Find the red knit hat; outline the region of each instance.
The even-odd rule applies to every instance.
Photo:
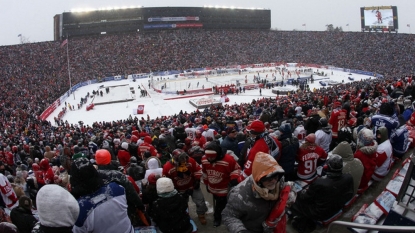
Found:
[[[259,120],[256,120],[252,122],[247,128],[248,131],[251,131],[255,133],[263,133],[265,130],[265,126],[263,122]]]
[[[110,163],[111,161],[111,155],[108,150],[104,149],[99,149],[101,150],[97,150],[95,156],[96,164],[99,165],[106,165]]]
[[[157,180],[159,177],[159,176],[155,174],[157,173],[152,173],[148,176],[147,180],[148,178],[148,183],[151,184],[156,184]]]

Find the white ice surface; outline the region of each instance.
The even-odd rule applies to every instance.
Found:
[[[93,84],[79,88],[75,92],[75,98],[72,93],[65,101],[76,106],[80,102],[80,98],[86,96],[86,93],[99,89],[100,85],[109,86],[127,84],[135,89],[135,100],[127,102],[100,105],[96,105],[91,111],[86,111],[86,104],[79,110],[75,107],[76,110],[67,112],[63,119],[71,123],[76,124],[81,121],[90,126],[93,122],[118,120],[127,119],[131,114],[134,118],[133,111],[139,105],[145,106],[143,115],[136,115],[140,118],[142,117],[146,118],[148,113],[151,119],[162,116],[167,116],[177,114],[181,110],[189,112],[196,110],[189,102],[189,99],[200,98],[207,98],[205,97],[193,97],[171,100],[164,100],[168,98],[177,97],[177,94],[160,94],[148,88],[149,77],[144,79],[137,79],[135,83],[130,79],[125,79],[121,81],[113,81]],[[199,78],[189,79],[181,79],[173,80],[172,78],[167,81],[167,90],[171,91],[177,89],[182,90],[186,88],[188,90],[197,89],[197,84],[199,81],[199,89],[203,84],[206,88],[216,84],[230,84],[235,83],[235,80],[244,80],[247,74],[248,84],[253,84],[253,76],[257,74],[257,71],[233,75],[221,76],[209,76],[208,82],[203,75]],[[250,103],[252,100],[264,97],[275,97],[271,89],[262,89],[262,97],[261,97],[258,89],[253,90],[248,90],[244,93],[237,95],[228,95],[230,100],[229,104]],[[343,79],[345,83],[351,82],[347,77],[354,77],[355,81],[369,78],[369,76],[356,74],[350,75],[347,72],[318,69],[329,74],[331,80],[342,82]],[[103,98],[125,98],[125,90],[118,93],[112,92],[107,97],[103,88],[104,97],[96,97],[96,99]],[[46,119],[54,124],[54,118],[65,104],[63,103]],[[138,85],[144,86],[148,90],[149,96],[140,98],[140,92]],[[262,73],[262,69],[258,69],[261,78],[265,78],[267,73],[270,81],[272,72]],[[320,88],[319,80],[315,80],[314,83],[309,83],[311,91],[314,87]],[[220,96],[214,94],[213,98],[219,99]],[[281,79],[281,75],[277,75],[277,80]],[[93,100],[89,97],[88,104]],[[319,78],[319,76],[314,75],[315,79]],[[190,82],[190,89],[188,87]]]

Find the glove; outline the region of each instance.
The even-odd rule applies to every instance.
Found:
[[[200,187],[200,180],[195,180],[194,183],[193,188],[194,190],[198,190]]]
[[[234,186],[238,185],[238,183],[237,179],[234,179],[229,182],[231,183],[229,183],[231,188],[236,187]]]

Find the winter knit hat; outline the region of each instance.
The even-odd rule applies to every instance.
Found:
[[[31,210],[32,204],[31,199],[28,197],[23,195],[23,197],[22,195],[19,199],[19,204],[18,206],[23,208],[27,210]]]
[[[148,177],[148,183],[151,184],[156,184],[158,179],[160,178],[160,175],[159,175],[155,173],[151,173]]]
[[[344,141],[340,143],[333,149],[332,154],[336,154],[340,155],[343,159],[344,162],[349,161],[353,161],[354,157],[353,152],[349,143],[345,141]]]
[[[314,133],[312,133],[310,134],[305,137],[305,141],[312,143],[315,143],[316,137]]]
[[[358,134],[357,139],[357,143],[359,147],[368,146],[372,144],[374,139],[374,135],[372,131],[366,128],[363,128]]]
[[[251,132],[252,133],[260,134],[264,132],[265,130],[265,126],[263,122],[259,120],[256,120],[252,122],[247,128],[247,130]]]
[[[79,214],[79,206],[76,200],[69,192],[58,185],[53,184],[49,184],[42,187],[37,194],[36,200],[38,213],[40,222],[43,226],[52,227],[69,227],[73,226],[77,219]]]
[[[121,145],[122,148],[126,150],[128,150],[128,143],[127,142],[123,142]]]
[[[291,127],[289,123],[284,123],[286,124],[282,124],[279,128],[279,131],[283,133],[284,134],[290,134],[291,132]]]
[[[106,165],[110,163],[111,161],[111,155],[108,150],[104,149],[101,149],[96,151],[95,158],[97,165]]]
[[[156,185],[157,193],[159,194],[166,193],[170,193],[170,192],[174,191],[174,186],[172,180],[170,178],[162,177],[157,180]]]
[[[71,166],[71,177],[70,175],[71,191],[72,195],[76,198],[78,198],[85,195],[90,194],[98,190],[103,184],[103,179],[99,176],[98,172],[90,161],[86,158],[79,158],[73,162]]]

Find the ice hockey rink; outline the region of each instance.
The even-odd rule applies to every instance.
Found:
[[[188,91],[204,88],[206,89],[216,85],[221,86],[236,84],[237,80],[245,86],[245,76],[248,84],[254,85],[254,75],[267,80],[272,81],[273,72],[277,81],[281,81],[282,78],[280,74],[270,71],[270,68],[256,68],[245,71],[240,74],[210,75],[206,77],[203,75],[189,79],[187,78],[175,78],[174,75],[166,76],[153,76],[154,85],[158,90],[163,84],[164,88],[162,93],[157,92],[149,87],[150,78],[136,79],[134,83],[132,78],[124,79],[120,81],[112,81],[97,83],[86,86],[80,87],[66,99],[66,103],[75,107],[73,111],[68,110],[62,119],[73,124],[83,121],[87,126],[95,122],[126,119],[131,115],[133,118],[138,105],[144,105],[144,114],[135,115],[140,118],[149,116],[152,120],[157,117],[173,115],[179,113],[181,110],[191,112],[197,109],[189,103],[189,100],[208,99],[214,99],[220,101],[221,96],[205,93],[205,96],[197,96],[190,94],[177,96],[176,91],[182,91],[185,89]],[[313,75],[314,83],[308,83],[311,90],[321,88],[320,81],[326,82],[328,81],[342,83],[346,83],[351,82],[350,77],[357,81],[374,78],[366,75],[354,74],[336,70],[329,70],[312,68],[313,72],[324,72],[328,76],[321,76]],[[274,97],[277,95],[272,93],[272,89],[261,89],[262,95],[260,95],[259,88],[248,90],[243,93],[228,95],[230,101],[224,104],[231,104],[250,103],[254,99]],[[88,102],[79,109],[77,107],[81,97],[85,97],[89,91],[91,95],[93,90],[103,90],[103,96],[97,96],[94,98],[88,98]],[[46,119],[54,124],[54,119],[61,110],[65,103],[61,103],[61,105]],[[96,105],[92,110],[86,112],[86,106],[92,102]],[[146,90],[149,94],[145,97],[140,97],[140,90]],[[105,87],[110,87],[110,92],[106,94]],[[286,85],[286,88],[296,89],[294,86]],[[306,74],[300,74],[300,78],[308,75]],[[291,78],[296,78],[294,74]],[[114,88],[119,86],[124,88]],[[288,77],[284,77],[285,81]]]
[[[205,92],[203,96],[196,96],[191,94],[181,95],[177,95],[175,91],[183,91],[184,88],[188,91],[215,86],[228,85],[235,84],[237,80],[244,85],[247,76],[247,85],[253,85],[254,75],[259,75],[261,79],[266,78],[270,81],[272,80],[272,72],[267,69],[259,68],[257,69],[251,69],[240,74],[210,75],[207,78],[203,75],[198,77],[186,78],[175,78],[173,75],[169,76],[153,76],[154,86],[158,90],[163,84],[165,88],[162,93],[157,92],[149,87],[150,78],[136,79],[134,83],[133,78],[124,79],[120,81],[112,81],[97,83],[79,88],[65,100],[76,109],[72,111],[68,110],[64,116],[63,120],[73,124],[78,124],[79,121],[83,121],[86,125],[101,121],[112,121],[126,119],[130,116],[144,117],[145,119],[148,114],[151,119],[162,116],[174,115],[182,111],[190,112],[197,109],[189,103],[189,100],[194,99],[212,98],[220,101],[221,96]],[[359,81],[374,78],[370,76],[335,70],[312,68],[312,73],[317,72],[324,72],[328,76],[323,76],[313,75],[314,83],[308,83],[311,90],[322,88],[320,81],[329,82],[347,83],[352,82],[349,77],[353,78],[353,81]],[[208,209],[207,216],[208,224],[204,226],[199,224],[195,211],[195,206],[193,202],[189,200],[189,210],[190,216],[194,219],[200,233],[208,233],[212,232],[223,233],[229,232],[223,224],[217,228],[213,228],[213,199],[211,195],[205,191],[205,187],[201,187],[207,203]],[[230,101],[224,104],[245,103],[251,103],[253,99],[276,97],[272,90],[262,88],[262,97],[258,89],[247,90],[243,93],[236,95],[228,95]],[[386,184],[381,184],[374,190],[368,190],[365,195],[352,206],[349,211],[345,212],[339,220],[349,221],[354,213],[360,208],[363,203],[374,198]],[[103,90],[103,96],[96,96],[95,99],[89,98],[87,104],[78,110],[77,105],[80,101],[80,97],[85,97],[88,92],[91,94],[93,90]],[[53,117],[57,116],[64,105],[64,102],[46,119],[54,123]],[[139,115],[134,115],[138,105],[144,105],[144,113]],[[287,233],[296,232],[288,221],[287,226]],[[92,110],[87,111],[85,107],[92,102],[96,104]],[[327,232],[327,227],[318,227],[314,232]],[[146,97],[140,97],[140,90],[147,90],[148,94]],[[342,233],[351,231],[344,229],[339,229],[335,228],[336,232]],[[275,74],[277,82],[283,79],[280,74]],[[286,85],[286,88],[291,88],[296,89],[294,86]],[[300,74],[300,77],[309,76],[309,74]],[[109,93],[106,95],[106,87],[109,87]]]

